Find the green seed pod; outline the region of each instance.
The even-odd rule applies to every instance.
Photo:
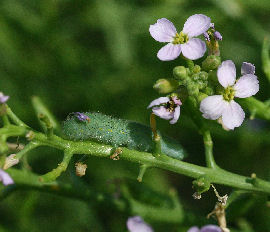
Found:
[[[175,78],[175,79],[182,80],[186,79],[188,76],[187,69],[183,66],[176,66],[173,70],[173,74]]]
[[[80,121],[74,114],[70,114],[67,118],[63,123],[63,133],[66,138],[76,141],[94,141],[111,145],[115,147],[125,147],[136,150],[148,152],[153,152],[152,132],[150,127],[136,122],[120,119],[115,118],[99,113],[85,112],[87,113],[82,113],[87,116],[90,120]],[[182,146],[174,140],[161,134],[158,131],[158,133],[161,138],[161,152],[166,155],[181,160],[186,156],[186,153]]]
[[[200,194],[209,190],[210,186],[211,183],[203,177],[202,177],[198,179],[193,181],[193,183],[192,181],[193,187],[198,194]]]
[[[212,70],[217,69],[220,64],[221,64],[221,60],[220,56],[210,55],[211,56],[207,56],[207,58],[202,62],[202,66],[203,70],[208,71]]]
[[[153,87],[156,91],[161,94],[165,94],[170,93],[176,90],[179,85],[177,81],[173,79],[160,79],[158,80],[157,80]]]

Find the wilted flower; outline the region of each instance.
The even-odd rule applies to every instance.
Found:
[[[4,95],[1,91],[0,93],[0,103],[2,104],[6,102],[9,98],[9,96]]]
[[[149,225],[146,223],[144,221],[140,216],[136,216],[132,217],[129,217],[127,221],[127,227],[129,231],[130,232],[154,232],[150,225]]]
[[[242,66],[242,72],[243,76],[236,80],[236,69],[234,64],[231,60],[223,61],[219,67],[217,73],[219,83],[225,88],[225,89],[222,95],[217,95],[209,96],[202,100],[200,106],[200,110],[203,114],[203,118],[214,120],[219,119],[221,116],[222,124],[226,127],[224,128],[233,129],[241,125],[245,117],[245,113],[239,104],[234,101],[234,97],[245,98],[249,97],[256,94],[259,90],[259,81],[257,80],[257,76],[254,75],[255,69],[250,66],[254,66],[246,62]]]
[[[202,34],[207,31],[210,25],[210,18],[202,14],[196,14],[189,17],[185,23],[182,32],[178,33],[172,22],[165,18],[159,19],[157,21],[154,25],[150,25],[149,31],[151,35],[156,41],[161,42],[167,42],[168,44],[161,48],[158,53],[157,56],[160,60],[167,61],[176,59],[180,54],[182,52],[185,57],[189,59],[194,60],[201,58],[204,54],[206,50],[205,42],[197,38],[192,38]]]
[[[7,186],[8,185],[14,184],[14,182],[12,178],[11,178],[9,174],[1,169],[0,170],[0,180],[3,184],[3,185]]]
[[[76,175],[80,177],[84,176],[86,172],[87,166],[88,165],[81,163],[83,162],[77,162],[75,165],[76,171]]]
[[[166,120],[170,120],[170,124],[172,124],[176,123],[180,115],[180,107],[182,104],[180,100],[175,96],[173,97],[161,97],[152,101],[148,107],[149,108],[153,107],[152,110],[153,113],[159,117],[164,119]]]
[[[17,157],[16,159],[16,154],[12,154],[10,155],[7,157],[6,157],[4,166],[3,168],[4,170],[9,168],[10,167],[11,167],[19,163],[19,159]]]
[[[199,228],[195,226],[190,228],[187,232],[222,232],[221,228],[215,225],[205,225],[207,226],[203,226],[200,230]]]

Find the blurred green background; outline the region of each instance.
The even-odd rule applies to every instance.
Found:
[[[151,38],[148,29],[159,18],[165,17],[173,22],[180,31],[186,19],[197,12],[210,16],[224,40],[220,43],[222,60],[232,59],[240,70],[241,62],[246,61],[255,64],[260,83],[260,91],[256,96],[263,101],[269,98],[269,84],[261,69],[261,48],[264,37],[269,34],[270,0],[149,0],[130,1],[126,0],[45,0],[7,0],[0,2],[0,90],[10,96],[9,105],[27,124],[39,129],[31,104],[31,96],[36,95],[40,96],[60,121],[72,111],[98,111],[118,117],[137,121],[148,124],[150,111],[145,108],[158,94],[151,88],[157,79],[172,77],[172,70],[174,66],[183,64],[180,59],[170,62],[161,62],[155,55],[162,45]],[[4,199],[0,204],[0,232],[5,231],[127,231],[125,223],[130,215],[111,208],[103,208],[91,203],[34,191],[21,190]],[[228,170],[249,176],[253,172],[265,179],[270,180],[270,154],[269,123],[258,120],[246,120],[242,127],[229,132],[223,131],[216,123],[209,122],[213,134],[215,158],[218,164]],[[156,231],[185,231],[192,225],[196,224],[200,226],[207,223],[215,223],[215,220],[206,220],[205,216],[213,209],[216,199],[212,191],[207,192],[199,202],[192,198],[193,193],[191,179],[185,177],[159,170],[150,170],[145,174],[144,183],[159,192],[167,194],[169,186],[176,188],[184,210],[184,220],[178,224],[150,222]],[[262,196],[248,196],[237,202],[228,212],[228,224],[232,231],[261,232],[270,231],[270,211]],[[117,162],[89,157],[87,173],[82,179],[95,191],[114,193],[110,180],[117,178],[130,178],[135,184],[138,171],[138,166],[122,161]],[[188,161],[204,166],[203,144],[183,106],[181,118],[177,124],[172,126],[167,121],[157,120],[160,130],[180,141],[189,153]],[[55,150],[46,148],[29,153],[29,161],[35,173],[42,174],[55,167],[61,159],[61,154]],[[231,189],[217,185],[220,194],[230,193]],[[71,166],[69,171],[61,178],[65,181],[69,181],[70,173],[75,171]]]

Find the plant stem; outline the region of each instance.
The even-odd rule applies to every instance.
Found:
[[[202,132],[204,144],[205,150],[206,166],[210,168],[218,168],[218,167],[214,159],[213,152],[213,144],[210,132],[209,130],[205,130]]]

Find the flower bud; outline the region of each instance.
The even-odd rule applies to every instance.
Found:
[[[193,183],[192,181],[193,187],[198,194],[200,194],[209,190],[210,186],[210,182],[203,177],[202,177],[198,179],[193,181]]]
[[[208,73],[204,71],[203,71],[199,73],[199,76],[202,81],[207,81],[208,79]]]
[[[188,94],[191,96],[197,96],[199,93],[199,89],[197,84],[193,82],[189,82],[189,84],[187,86]]]
[[[218,67],[221,63],[221,58],[219,56],[211,55],[210,56],[206,56],[208,57],[202,62],[202,67],[205,71],[214,70],[212,69],[217,69]]]
[[[196,65],[194,66],[192,71],[194,72],[192,73],[199,73],[201,69],[202,68],[198,65]]]
[[[172,79],[161,79],[157,80],[153,87],[157,92],[158,90],[158,93],[162,94],[166,94],[172,92],[176,90],[178,86],[178,82],[176,80]]]
[[[209,95],[206,94],[201,92],[200,92],[199,91],[198,100],[200,102]]]
[[[188,76],[187,69],[183,66],[176,66],[173,70],[173,74],[175,78],[176,79],[183,80],[187,78]]]

